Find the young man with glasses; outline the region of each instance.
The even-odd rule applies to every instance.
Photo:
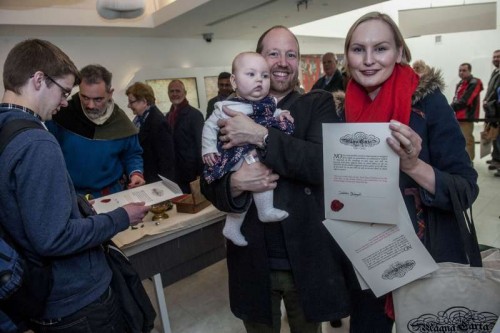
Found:
[[[61,90],[61,92],[62,98],[67,99],[71,93],[72,89],[66,88],[65,88],[54,79],[50,76],[46,74],[45,73],[45,77],[60,88]]]
[[[49,129],[56,137],[61,145],[68,169],[78,193],[89,194],[95,198],[112,193],[118,192],[126,188],[133,188],[144,184],[143,170],[142,149],[139,144],[138,131],[123,110],[115,104],[112,97],[114,90],[111,85],[112,74],[105,68],[99,65],[88,65],[81,70],[82,81],[79,86],[79,92],[73,95],[67,106],[62,108],[61,112],[54,117],[54,121],[48,124]]]
[[[100,245],[117,233],[140,221],[150,208],[142,203],[129,204],[108,213],[85,218],[80,214],[72,181],[68,175],[62,151],[57,141],[43,126],[43,122],[51,119],[60,109],[68,105],[66,98],[74,85],[79,82],[78,70],[66,54],[48,41],[33,39],[18,43],[8,54],[3,68],[3,79],[5,90],[0,107],[0,127],[14,120],[23,119],[38,124],[40,128],[27,130],[19,134],[10,141],[0,156],[1,171],[0,176],[0,223],[24,255],[31,260],[50,262],[53,282],[43,313],[39,318],[32,318],[28,325],[34,332],[62,333],[85,332],[123,332],[121,313],[113,293],[109,287],[112,274]],[[24,309],[7,309],[13,320]],[[0,323],[0,332],[10,332],[13,327],[7,328]],[[19,331],[24,331],[26,327],[19,322]]]

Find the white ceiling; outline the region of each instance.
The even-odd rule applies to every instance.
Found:
[[[413,25],[426,26],[425,34],[459,31],[463,31],[463,21],[452,15],[444,15],[440,12],[435,23],[429,22],[430,14],[428,10],[424,16],[425,20],[413,18],[411,9],[422,8],[435,9],[441,6],[460,6],[488,1],[496,7],[496,1],[488,0],[394,0],[390,1],[362,0],[189,0],[146,0],[145,13],[136,19],[128,19],[107,20],[98,16],[96,9],[96,0],[0,0],[0,35],[43,36],[103,36],[199,38],[205,33],[213,33],[213,39],[256,39],[267,28],[277,24],[281,24],[291,28],[297,35],[336,38],[344,38],[348,28],[356,18],[368,11],[377,10],[389,13],[397,22],[399,10],[406,10],[406,36],[422,35],[422,32],[415,33]],[[485,29],[496,27],[496,10],[492,11],[490,5],[489,16],[479,13],[467,21],[483,23],[480,29],[484,29],[484,23],[489,22]],[[450,31],[439,31],[433,28],[434,24],[446,27]],[[473,25],[467,30],[476,30]],[[471,12],[465,9],[466,14]]]
[[[376,0],[309,0],[297,7],[297,0],[179,0],[161,7],[156,0],[146,0],[145,14],[135,19],[106,20],[97,15],[96,0],[0,0],[0,35],[18,35],[37,34],[42,35],[131,36],[198,38],[204,33],[214,33],[214,39],[255,39],[267,28],[278,23],[290,27],[302,24],[380,2]]]
[[[492,29],[497,27],[496,19],[497,13],[497,0],[391,0],[354,10],[350,12],[322,19],[295,27],[291,30],[297,35],[334,38],[344,38],[350,26],[363,14],[373,11],[380,11],[388,14],[398,23],[405,37],[412,37],[421,35]]]

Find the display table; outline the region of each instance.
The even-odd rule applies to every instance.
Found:
[[[161,322],[165,333],[171,333],[170,326],[163,288],[167,285],[172,283],[212,264],[224,258],[225,254],[225,240],[222,234],[222,229],[225,218],[225,214],[210,206],[195,214],[176,213],[175,204],[173,209],[167,212],[170,217],[157,223],[151,220],[152,216],[151,212],[144,218],[144,222],[138,225],[134,229],[130,228],[116,235],[113,240],[125,253],[129,257],[130,261],[139,274],[140,279],[153,278]]]

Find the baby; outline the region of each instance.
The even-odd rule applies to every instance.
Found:
[[[217,124],[218,119],[230,118],[222,110],[223,106],[247,115],[260,125],[277,128],[288,134],[293,132],[293,119],[288,111],[281,110],[276,108],[276,100],[272,97],[268,96],[270,87],[270,76],[268,64],[260,54],[253,52],[244,52],[237,55],[233,61],[230,81],[236,93],[236,97],[215,104],[215,110],[205,123],[202,136],[202,153],[205,166],[203,175],[208,183],[220,178],[225,174],[230,171],[239,169],[244,158],[248,164],[258,160],[254,145],[248,145],[223,149],[223,143],[216,138],[219,131]],[[259,193],[253,193],[253,197],[257,210],[259,218],[262,222],[273,222],[280,221],[288,217],[288,212],[273,207],[273,190]],[[240,230],[246,213],[239,214],[229,213],[226,218],[226,222],[222,232],[224,236],[238,246],[244,246],[248,244]]]

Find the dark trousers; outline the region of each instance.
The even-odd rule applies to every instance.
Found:
[[[284,301],[291,333],[317,333],[321,332],[321,323],[310,322],[306,320],[295,285],[292,273],[289,271],[271,271],[272,305],[273,326],[259,323],[244,321],[244,325],[248,333],[279,333],[281,326],[281,298]]]
[[[76,312],[64,318],[53,320],[48,320],[41,322],[32,322],[34,332],[39,333],[123,333],[125,330],[119,306],[110,287],[104,294],[95,301]]]
[[[350,333],[392,333],[393,322],[385,313],[385,297],[376,298],[371,290],[367,290],[363,291],[360,290],[351,292],[352,309],[350,317]]]
[[[498,162],[500,162],[500,134],[492,143],[493,150],[492,151],[492,159]]]

